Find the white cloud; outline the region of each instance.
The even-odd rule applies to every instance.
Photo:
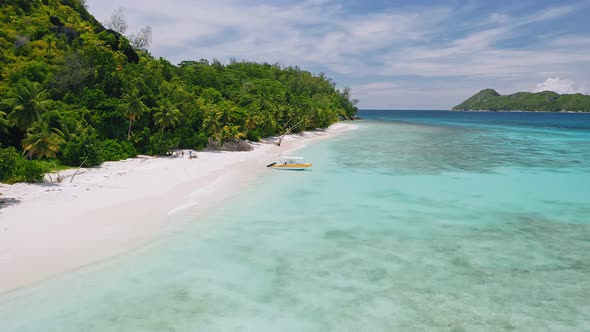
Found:
[[[585,46],[586,47],[590,46],[590,36],[568,35],[564,36],[561,36],[555,39],[554,43],[556,46],[575,47]]]
[[[356,95],[357,94],[369,96],[384,96],[391,95],[401,86],[397,83],[393,82],[373,82],[369,83],[360,85],[355,85],[351,87],[352,92]]]
[[[531,14],[513,22],[506,15],[492,14],[490,19],[497,22],[497,26],[478,31],[472,32],[462,37],[454,39],[443,45],[429,45],[409,46],[393,50],[388,54],[384,56],[385,72],[391,75],[416,75],[426,77],[450,77],[477,76],[494,78],[501,77],[512,81],[515,77],[537,79],[536,72],[543,71],[561,72],[569,71],[576,65],[582,63],[590,64],[590,43],[575,44],[571,42],[587,42],[587,36],[569,36],[569,39],[557,39],[554,43],[550,40],[545,44],[540,43],[526,48],[517,48],[505,49],[496,45],[513,37],[522,28],[529,24],[556,19],[569,14],[580,7],[579,5],[569,5],[546,9]]]
[[[508,23],[511,19],[509,15],[497,13],[492,13],[489,18],[489,21],[492,23],[496,23],[503,24]]]
[[[553,78],[547,78],[543,83],[538,83],[533,91],[535,92],[548,91],[553,91],[560,94],[565,94],[584,93],[585,89],[583,87],[576,85],[576,83],[572,81],[567,79],[563,79],[557,77]]]
[[[581,8],[585,5],[581,4],[573,4],[571,5],[565,5],[552,8],[543,11],[532,16],[529,21],[532,22],[547,20],[556,18],[564,16],[569,14]]]
[[[562,29],[559,20],[590,6],[581,4],[549,6],[525,15],[510,10],[508,6],[495,8],[493,13],[480,10],[476,1],[471,9],[453,7],[451,3],[435,6],[396,6],[380,12],[351,12],[344,1],[328,0],[278,1],[268,0],[218,0],[212,1],[168,0],[163,8],[161,0],[87,0],[91,12],[103,23],[118,6],[125,8],[130,32],[149,24],[153,29],[152,55],[165,57],[173,63],[204,58],[226,61],[231,58],[298,66],[316,72],[323,71],[341,86],[351,85],[361,107],[376,107],[375,101],[386,107],[430,104],[430,108],[450,107],[480,89],[489,87],[508,93],[526,90],[548,77],[566,77],[579,83],[590,84],[590,37],[588,31],[567,31]],[[536,29],[541,26],[544,33],[546,23],[558,26],[554,34],[543,39]],[[440,91],[440,99],[423,100],[421,94],[431,94]],[[519,42],[519,38],[526,41],[526,45]]]
[[[285,65],[320,66],[337,73],[352,74],[366,68],[364,55],[382,49],[423,39],[433,24],[448,16],[448,11],[432,7],[427,13],[415,10],[362,14],[344,13],[340,4],[334,1],[271,2],[256,3],[234,0],[202,1],[197,3],[187,0],[170,0],[163,11],[161,1],[115,0],[88,0],[89,7],[101,22],[106,21],[115,8],[124,7],[131,31],[138,30],[141,26],[150,25],[153,29],[153,44],[150,51],[155,55],[165,57],[174,62],[197,58],[218,58],[222,60],[233,58],[257,61],[278,62]]]
[[[468,97],[473,94],[470,87],[465,87],[462,83],[459,87],[439,87],[426,89],[422,86],[408,83],[388,82],[374,82],[365,84],[351,86],[352,93],[363,102],[362,108],[369,109],[434,109],[438,110],[443,109],[449,109]]]

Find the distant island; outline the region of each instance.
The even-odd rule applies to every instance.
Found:
[[[559,94],[552,91],[545,91],[536,93],[524,92],[520,92],[508,95],[501,95],[493,89],[484,89],[474,95],[452,109],[453,110],[519,111],[542,112],[590,112],[590,96],[581,94]]]

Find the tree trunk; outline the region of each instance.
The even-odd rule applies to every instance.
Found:
[[[132,119],[130,119],[128,131],[128,140],[130,139],[130,135],[132,126]]]
[[[77,174],[83,165],[87,160],[89,158],[85,158],[76,171],[71,178],[70,182],[71,184],[74,178]]]
[[[291,127],[286,128],[285,132],[284,133],[280,138],[278,142],[276,143],[279,147],[281,144],[283,139],[286,135],[291,134],[293,129],[297,128],[303,121],[303,118],[302,120],[298,122],[298,123]],[[289,123],[288,121],[287,124]]]

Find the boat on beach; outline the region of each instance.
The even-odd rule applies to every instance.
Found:
[[[303,157],[280,157],[279,161],[271,163],[267,167],[280,170],[304,170],[309,168],[313,165],[310,163],[306,163]]]

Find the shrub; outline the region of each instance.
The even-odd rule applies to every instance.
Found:
[[[131,143],[127,141],[118,141],[109,139],[102,142],[101,150],[102,156],[102,160],[107,161],[115,161],[130,158],[137,156],[137,152]]]
[[[15,177],[13,178],[13,182],[42,182],[45,174],[46,170],[43,166],[36,161],[32,160],[22,159],[18,164],[16,171]]]
[[[162,130],[152,135],[149,139],[149,153],[153,155],[165,155],[173,149],[178,146],[180,139],[170,132],[164,131]]]
[[[150,148],[150,138],[152,135],[152,133],[149,128],[145,127],[140,131],[131,136],[131,142],[135,148],[139,153],[145,154],[149,154]]]
[[[181,140],[180,148],[187,149],[200,150],[206,147],[208,142],[208,136],[204,133],[200,133],[198,134],[194,133],[193,135],[188,138]]]
[[[121,141],[120,144],[122,148],[126,155],[126,158],[132,158],[136,157],[138,153],[137,152],[134,146],[128,141]]]
[[[21,155],[17,152],[14,147],[4,148],[4,149],[0,148],[0,182],[7,182],[14,177],[19,161],[19,159],[22,159]]]
[[[25,159],[22,155],[17,152],[14,147],[4,148],[5,149],[0,148],[0,182],[8,183],[23,182],[42,182],[46,169],[39,163],[35,161]]]
[[[261,140],[261,136],[259,132],[256,130],[251,130],[247,132],[247,134],[246,138],[251,141],[255,142],[259,142]]]
[[[115,161],[125,159],[128,157],[127,153],[121,144],[115,140],[109,139],[102,142],[101,146],[102,160],[109,161]]]
[[[60,160],[66,165],[73,166],[78,166],[84,163],[83,166],[88,167],[99,165],[103,161],[102,156],[100,143],[95,135],[86,135],[79,138],[75,138],[66,143],[61,150]]]
[[[195,150],[199,150],[204,148],[207,146],[209,137],[208,136],[208,135],[202,132],[196,137],[196,141]]]

